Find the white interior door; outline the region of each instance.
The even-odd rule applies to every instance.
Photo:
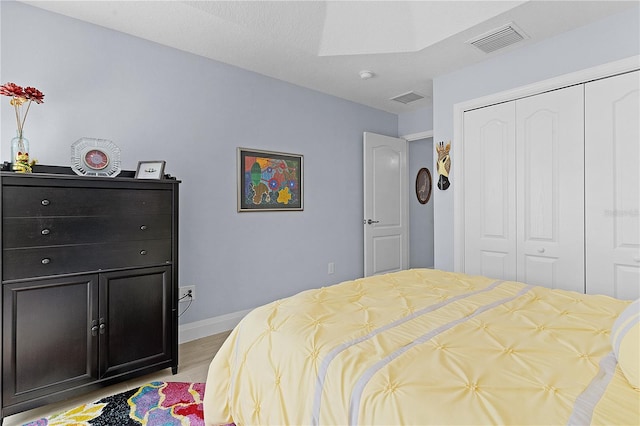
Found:
[[[517,201],[518,220],[517,225],[517,280],[530,284],[575,291],[584,293],[584,142],[583,87],[579,85],[526,98],[516,101]]]
[[[586,183],[586,288],[588,293],[604,294],[623,299],[635,299],[640,297],[640,173],[638,165],[640,158],[640,99],[639,92],[640,72],[634,72],[589,83],[585,86],[585,119],[586,133],[585,137]]]
[[[407,140],[365,132],[364,141],[364,275],[368,276],[402,270],[408,268],[408,214],[407,191]]]
[[[464,145],[465,149],[464,162],[464,200],[465,228],[464,273],[482,275],[498,279],[516,280],[516,262],[515,129],[515,102],[507,102],[464,113]]]

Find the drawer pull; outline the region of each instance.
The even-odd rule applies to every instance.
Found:
[[[43,258],[41,261],[41,263],[45,265],[50,263],[51,261],[51,259],[49,258]]]
[[[51,202],[47,199],[43,199],[41,202],[42,205],[44,206],[48,206],[50,203]]]
[[[42,229],[41,232],[42,235],[48,235],[50,234],[50,230],[46,228],[44,229]]]
[[[145,250],[141,250],[140,253],[140,255],[146,255],[147,253],[147,251]]]
[[[141,227],[140,225],[140,230],[145,231],[143,230],[147,230],[147,225],[142,225]]]

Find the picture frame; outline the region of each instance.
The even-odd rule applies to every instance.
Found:
[[[417,199],[420,204],[426,204],[429,200],[431,196],[432,190],[432,177],[430,172],[428,168],[421,168],[418,172],[416,177],[415,188]]]
[[[238,147],[237,152],[237,212],[276,211],[303,211],[303,177],[304,155],[244,148]]]
[[[154,161],[139,161],[137,167],[136,172],[134,178],[137,179],[157,179],[155,180],[163,179],[164,175],[164,170],[166,161],[162,160],[156,160]]]

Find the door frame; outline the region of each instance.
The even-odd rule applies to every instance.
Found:
[[[405,206],[409,215],[409,218],[407,222],[408,240],[407,254],[409,264],[411,259],[411,244],[410,205],[412,198],[412,191],[414,188],[412,185],[411,177],[410,175],[407,182],[408,186],[407,189],[408,193]],[[434,137],[434,130],[429,130],[421,132],[397,136],[400,138],[404,139],[409,143],[420,140]],[[432,191],[431,198],[433,205],[434,212],[436,208],[436,191]],[[436,167],[437,155],[433,155],[434,160],[431,165],[430,170],[435,171]],[[435,256],[435,235],[433,239],[434,247],[434,258]],[[409,172],[408,160],[407,162],[407,172]],[[432,150],[435,145],[434,142],[432,145]],[[409,154],[409,149],[406,153]],[[435,187],[435,180],[434,185]]]
[[[465,112],[494,104],[511,101],[566,87],[633,71],[640,69],[640,54],[620,60],[562,75],[527,85],[462,102],[454,105],[452,157],[455,158],[460,167],[453,167],[452,174],[452,180],[457,183],[454,193],[454,272],[464,272],[464,249],[465,245],[464,238],[465,234],[464,223],[464,133],[463,129]]]

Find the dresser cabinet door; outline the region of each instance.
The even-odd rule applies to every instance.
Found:
[[[92,321],[97,315],[98,275],[62,278],[3,285],[3,315],[2,322],[3,344],[3,370],[2,375],[3,407],[48,395],[94,381],[97,377],[97,360],[95,356],[98,342],[97,326],[92,330]]]
[[[100,374],[101,378],[115,375],[158,364],[172,359],[173,346],[171,340],[173,323],[172,318],[171,293],[172,289],[171,266],[105,273],[100,275],[100,317],[105,326],[100,335]]]

